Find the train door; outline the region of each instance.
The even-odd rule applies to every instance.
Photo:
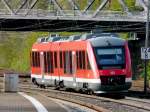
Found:
[[[44,53],[42,52],[40,52],[40,60],[41,64],[40,62],[41,69],[42,81],[43,83],[44,81]]]
[[[76,86],[76,54],[74,50],[72,53],[72,68],[71,66],[72,70],[71,69],[73,76],[73,86]]]

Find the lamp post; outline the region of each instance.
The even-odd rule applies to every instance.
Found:
[[[150,4],[149,0],[147,2],[147,16],[146,29],[146,35],[145,44],[145,48],[149,47],[148,46],[149,36],[149,9],[150,5],[149,2]],[[144,61],[145,63],[144,62],[145,70],[144,73],[145,71],[144,76],[144,93],[147,94],[147,84],[148,86],[147,79],[147,59],[145,59]]]

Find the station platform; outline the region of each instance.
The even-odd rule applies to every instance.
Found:
[[[66,108],[61,107],[60,105],[53,101],[45,98],[41,96],[34,94],[35,95],[23,93],[10,93],[0,92],[0,112],[66,112],[68,111],[64,109]]]

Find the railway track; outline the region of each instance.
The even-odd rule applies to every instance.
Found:
[[[98,109],[95,111],[105,111],[122,112],[122,111],[129,112],[149,112],[150,110],[150,101],[145,98],[142,99],[131,97],[126,96],[124,99],[115,99],[103,97],[90,95],[76,93],[63,91],[53,90],[54,89],[53,87],[49,87],[45,89],[38,88],[31,83],[30,80],[25,79],[21,79],[20,82],[20,90],[26,92],[30,91],[38,93],[45,96],[54,98],[64,100],[70,101],[71,98],[72,102],[77,103],[77,101],[82,104],[79,105],[83,105],[87,104],[89,108],[94,108]],[[103,109],[98,110],[100,106]],[[0,79],[1,81],[3,80],[1,79]]]
[[[21,89],[21,91],[25,92],[29,93],[27,92],[31,93],[38,94],[44,97],[51,98],[53,98],[69,102],[83,106],[92,110],[96,112],[111,112],[108,110],[103,108],[87,102],[85,102],[71,98],[74,96],[69,95],[69,98],[68,95],[66,97],[65,94],[61,94],[63,93],[55,90],[50,90],[38,88],[30,88],[26,86],[27,87],[23,87],[19,88]]]
[[[146,110],[150,111],[150,100],[145,99],[141,99],[130,97],[127,97],[121,101],[128,103],[129,105],[130,103],[141,109],[144,108]]]
[[[65,100],[67,99],[69,101],[70,99],[74,101],[74,100],[77,101],[82,102],[82,104],[88,103],[89,107],[94,107],[95,105],[97,109],[97,107],[102,107],[108,110],[99,110],[101,111],[105,111],[122,112],[122,111],[129,112],[149,112],[150,110],[150,101],[149,101],[145,99],[141,99],[129,97],[125,97],[124,99],[115,99],[103,97],[90,95],[76,93],[70,92],[60,91],[56,90],[52,90],[52,88],[43,89],[39,88],[36,88],[30,85],[25,85],[21,87],[23,90],[29,90],[36,91],[40,91],[39,93],[46,96],[60,99]]]
[[[141,99],[130,97],[126,97],[126,99],[132,101],[130,100],[135,101],[137,101],[142,103],[146,103],[149,104],[150,107],[150,100],[145,99]]]

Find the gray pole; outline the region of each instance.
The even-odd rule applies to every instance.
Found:
[[[149,38],[148,40],[149,36],[149,8],[150,4],[149,6],[149,0],[147,2],[147,16],[146,29],[146,35],[145,44],[145,48],[149,47],[148,46],[148,42]],[[144,62],[145,68],[144,81],[144,92],[147,93],[147,83],[148,85],[147,80],[147,61],[145,58],[145,64]]]

